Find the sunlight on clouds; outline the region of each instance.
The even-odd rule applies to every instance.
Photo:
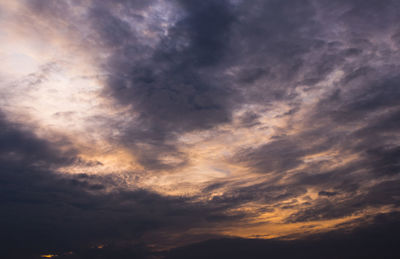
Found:
[[[313,233],[317,233],[323,231],[331,230],[335,229],[336,225],[347,222],[359,218],[359,217],[353,216],[344,218],[329,220],[317,221],[313,221],[305,223],[255,223],[256,226],[252,226],[248,227],[244,226],[240,228],[232,230],[229,230],[223,233],[228,235],[237,236],[245,238],[263,238],[267,239],[276,238],[292,238]]]
[[[285,219],[296,210],[282,210],[278,209],[271,213],[267,213],[251,220],[234,228],[228,228],[222,231],[225,234],[231,236],[238,236],[244,238],[260,238],[269,239],[276,238],[293,239],[312,234],[324,232],[331,230],[336,230],[342,228],[339,226],[345,227],[349,230],[358,226],[363,223],[356,221],[366,217],[394,211],[392,206],[383,206],[378,208],[371,207],[359,213],[341,218],[336,218],[328,220],[317,220],[304,222],[290,223],[286,223]]]
[[[77,39],[76,32],[72,33],[67,24],[55,23],[33,13],[18,5],[19,17],[15,17],[8,20],[10,26],[2,27],[0,35],[6,34],[0,38],[3,47],[0,57],[6,65],[0,70],[0,74],[5,75],[6,82],[0,90],[5,98],[1,100],[2,108],[11,113],[9,117],[16,121],[20,116],[25,123],[26,117],[30,117],[31,121],[43,127],[50,128],[57,131],[73,130],[80,127],[84,120],[91,116],[90,112],[99,105],[98,93],[101,88],[99,80],[95,77],[99,72],[93,65],[89,64],[89,57],[86,50],[78,48],[78,44],[74,43]],[[18,19],[22,19],[26,23],[22,23]]]
[[[83,173],[90,174],[107,174],[111,173],[116,174],[131,173],[133,172],[138,173],[143,171],[143,167],[136,161],[136,159],[131,152],[121,147],[113,146],[107,143],[101,143],[97,142],[94,147],[84,146],[79,147],[81,161],[75,164],[65,167],[59,168],[59,172],[77,174]]]
[[[252,57],[233,56],[232,60],[219,57],[228,64],[215,67],[216,72],[211,73],[196,62],[211,51],[207,49],[194,53],[199,46],[213,45],[218,56],[220,46],[202,35],[204,29],[196,23],[197,16],[189,20],[192,10],[161,0],[155,0],[153,5],[128,11],[121,2],[103,5],[104,10],[88,9],[92,1],[85,1],[69,8],[66,13],[39,12],[18,1],[0,1],[4,23],[0,30],[0,62],[0,107],[7,120],[27,128],[35,136],[51,143],[68,142],[67,146],[77,153],[74,161],[55,170],[58,174],[70,176],[80,174],[110,176],[121,190],[147,190],[163,197],[182,197],[190,199],[191,203],[210,204],[221,210],[223,215],[236,220],[220,223],[212,229],[191,227],[188,232],[256,238],[289,237],[335,229],[338,225],[371,215],[392,211],[392,207],[372,206],[343,217],[292,223],[290,217],[322,200],[329,200],[324,195],[339,203],[349,199],[346,195],[362,195],[379,183],[398,178],[387,176],[375,180],[367,177],[362,187],[350,185],[351,192],[342,195],[337,189],[349,179],[331,183],[331,172],[343,170],[346,176],[354,176],[355,182],[370,170],[357,167],[370,150],[363,153],[356,140],[348,146],[333,143],[338,138],[345,142],[368,124],[366,119],[347,122],[334,121],[333,115],[315,119],[322,101],[336,92],[347,91],[344,80],[348,75],[345,66],[336,65],[313,83],[307,83],[308,70],[299,72],[295,80],[278,81],[279,76],[257,76],[248,88],[237,78]],[[227,90],[241,93],[231,99],[213,100],[215,88],[221,87],[218,82],[204,87],[213,79],[226,76],[226,84],[238,85],[236,89]],[[395,106],[368,113],[369,118],[378,118],[387,113],[397,111]],[[304,50],[300,60],[306,64],[316,58]],[[326,107],[330,111],[346,110],[348,104],[343,102],[342,107]],[[391,146],[398,144],[390,131],[385,137],[391,141]],[[203,95],[205,105],[195,104],[197,95]],[[384,106],[384,103],[362,103],[358,106]],[[210,111],[223,114],[209,121]],[[203,116],[198,124],[193,123],[191,116]],[[199,85],[190,81],[193,75],[201,79]],[[217,31],[218,36],[230,26],[222,25],[221,32]],[[235,64],[235,58],[243,58],[244,63]],[[309,63],[313,77],[317,70]],[[285,89],[285,93],[274,93],[275,89]],[[111,87],[109,81],[116,78],[117,83]],[[58,255],[48,254],[40,257],[51,258]],[[231,24],[230,17],[220,24]],[[168,115],[166,119],[158,117],[158,113]],[[155,106],[172,110],[166,113]],[[328,142],[325,130],[332,135]],[[265,67],[279,65],[266,62]],[[144,90],[128,92],[136,87]],[[264,47],[258,54],[263,58]],[[236,49],[233,43],[227,50]],[[389,154],[389,159],[399,153]],[[243,152],[243,158],[235,158]],[[234,105],[229,102],[244,102]],[[159,96],[156,91],[165,92]],[[253,93],[258,96],[252,100]]]

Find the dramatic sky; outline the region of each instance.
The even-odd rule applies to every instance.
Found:
[[[308,241],[323,252],[328,240],[349,240],[379,229],[399,229],[400,209],[400,1],[395,0],[13,0],[0,0],[0,258],[163,258],[170,249],[170,258],[184,258],[185,251],[218,249],[222,251],[243,245],[250,252],[266,246],[270,250],[306,247]],[[372,238],[367,245],[378,244]],[[233,258],[233,254],[223,256],[217,258]],[[368,249],[360,245],[357,251]]]

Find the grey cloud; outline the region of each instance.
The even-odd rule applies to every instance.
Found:
[[[393,213],[388,215],[379,215],[371,219],[367,225],[360,229],[346,231],[338,230],[327,233],[312,235],[306,238],[299,240],[287,239],[289,240],[241,239],[234,238],[228,239],[215,239],[178,248],[172,250],[166,254],[166,259],[193,258],[281,258],[364,258],[368,259],[377,258],[396,258],[400,252],[396,243],[399,237],[398,232],[399,228],[398,213]]]
[[[290,118],[298,114],[302,104],[291,102],[298,96],[293,89],[305,83],[310,91],[325,87],[321,84],[332,72],[340,70],[344,72],[343,78],[334,84],[332,89],[326,92],[318,103],[304,118],[300,132],[290,136],[279,136],[257,148],[240,149],[230,162],[244,165],[255,172],[272,174],[278,179],[286,178],[288,182],[278,186],[283,191],[277,191],[270,187],[273,183],[235,190],[213,198],[212,203],[227,206],[261,200],[268,205],[305,194],[307,188],[316,187],[320,190],[331,190],[338,195],[330,195],[325,191],[321,191],[319,199],[311,204],[305,216],[293,216],[294,220],[303,220],[339,217],[360,211],[370,202],[372,190],[363,190],[362,185],[382,175],[396,175],[398,171],[398,146],[393,140],[396,136],[398,101],[398,83],[396,51],[376,40],[373,35],[378,35],[378,28],[396,21],[395,11],[398,5],[393,3],[391,8],[373,1],[363,2],[359,1],[330,3],[317,3],[313,1],[287,1],[243,2],[236,6],[212,3],[207,1],[198,6],[192,2],[182,2],[181,6],[187,15],[171,28],[169,32],[142,62],[130,62],[117,51],[110,59],[108,93],[120,104],[133,106],[140,115],[140,128],[126,131],[126,138],[133,142],[156,143],[149,153],[152,157],[144,153],[142,162],[150,168],[152,164],[160,165],[156,146],[169,147],[174,152],[179,150],[165,144],[166,140],[172,141],[175,134],[200,129],[210,128],[221,123],[228,123],[233,110],[243,104],[273,105],[277,101],[283,101],[292,106],[292,111],[284,115]],[[347,165],[331,170],[324,169],[324,165],[330,165],[329,161],[318,161],[306,164],[302,158],[325,151],[338,151],[343,157],[355,155],[360,158]],[[251,125],[257,122],[257,115],[247,114],[242,119],[242,125]],[[373,17],[385,16],[385,20],[373,19],[369,25],[367,19],[374,12]],[[389,37],[395,34],[389,25],[383,33]],[[366,198],[360,201],[360,197],[353,194],[359,190]],[[233,76],[225,73],[229,68],[236,72]],[[301,165],[305,167],[301,172],[294,170]],[[387,203],[373,203],[377,205],[390,204],[390,198]],[[208,32],[211,22],[215,25]],[[288,176],[288,170],[293,170],[292,175]],[[337,29],[344,34],[334,33]],[[338,204],[338,210],[332,210]]]
[[[320,196],[325,196],[330,197],[334,196],[338,194],[337,192],[323,191],[321,191],[317,194]]]
[[[184,1],[178,4],[186,13],[183,18],[170,28],[167,35],[162,36],[154,49],[141,45],[134,39],[138,36],[131,32],[125,40],[126,33],[121,34],[124,39],[120,40],[113,33],[119,30],[121,22],[111,22],[120,18],[113,16],[108,19],[117,30],[100,27],[101,33],[105,33],[104,38],[117,45],[105,67],[109,75],[106,88],[104,94],[111,97],[121,105],[131,105],[134,112],[138,114],[137,124],[133,125],[124,132],[123,143],[127,143],[133,150],[137,143],[149,144],[148,147],[155,146],[149,153],[156,155],[146,155],[146,152],[141,152],[141,160],[145,166],[151,166],[151,160],[155,164],[162,164],[157,157],[159,147],[163,147],[167,150],[172,144],[165,144],[167,140],[171,141],[177,134],[198,129],[206,129],[218,124],[229,122],[231,118],[231,114],[229,106],[232,89],[223,81],[216,81],[217,75],[206,68],[218,65],[225,55],[226,50],[224,46],[229,39],[229,29],[235,19],[227,2],[204,1],[200,4],[194,2]],[[93,22],[97,23],[98,15],[93,14]],[[107,15],[102,15],[99,19],[104,19]],[[178,149],[175,154],[180,154]],[[173,146],[171,150],[177,150]]]
[[[256,113],[252,112],[246,112],[246,113],[242,115],[239,119],[240,119],[240,124],[245,127],[252,127],[256,125],[260,125],[260,123],[258,120],[260,117],[260,115]]]
[[[0,121],[0,201],[2,205],[0,225],[1,229],[0,238],[2,245],[1,255],[10,258],[34,258],[40,254],[54,252],[61,254],[89,247],[94,243],[116,243],[124,241],[140,242],[144,234],[166,227],[170,231],[184,231],[195,225],[214,224],[222,219],[226,221],[234,220],[238,216],[226,214],[224,210],[217,207],[211,208],[202,203],[196,203],[188,198],[172,197],[166,197],[141,189],[126,189],[115,176],[110,175],[98,176],[83,174],[71,175],[61,175],[54,172],[58,167],[81,162],[73,151],[65,152],[64,143],[50,142],[44,139],[39,139],[34,135],[9,122],[2,117]]]
[[[235,161],[246,164],[260,172],[264,173],[273,172],[282,172],[296,167],[302,163],[301,156],[304,154],[302,150],[298,148],[296,144],[293,143],[289,140],[283,139],[285,140],[277,140],[269,143],[255,150],[245,150],[237,154]]]
[[[188,16],[171,28],[168,36],[162,39],[150,59],[140,63],[121,60],[118,51],[111,59],[109,86],[109,93],[122,104],[132,104],[134,110],[140,113],[140,120],[150,130],[157,129],[157,135],[163,135],[169,133],[210,127],[217,123],[229,121],[229,112],[224,108],[229,90],[219,83],[213,82],[196,70],[204,66],[209,66],[208,62],[215,63],[223,56],[223,44],[232,19],[228,9],[225,5],[211,2],[204,2],[199,6],[194,7],[186,1],[184,6],[189,12]],[[204,14],[207,18],[207,23],[203,22]],[[122,46],[122,51],[130,46]],[[178,44],[184,44],[183,48]],[[112,38],[112,34],[107,36]]]
[[[302,209],[288,217],[288,222],[296,222],[331,219],[353,215],[361,212],[362,213],[365,208],[377,207],[385,205],[392,205],[398,208],[399,207],[397,199],[398,193],[399,181],[385,181],[359,194],[355,193],[347,194],[344,198],[342,197],[328,199],[326,198],[321,198],[314,202],[310,207]]]
[[[61,151],[68,143],[51,143],[9,124],[4,118],[0,118],[1,201],[5,208],[0,222],[5,230],[0,234],[2,243],[14,250],[27,243],[27,250],[37,252],[40,248],[71,249],[81,243],[122,238],[140,238],[144,233],[168,226],[178,229],[195,226],[210,226],[215,222],[236,222],[246,215],[231,215],[226,211],[254,201],[266,210],[294,208],[299,210],[288,218],[286,222],[302,222],[343,217],[362,212],[369,207],[398,206],[400,161],[398,135],[400,116],[399,93],[399,28],[399,1],[360,0],[348,1],[218,1],[170,1],[181,13],[165,35],[157,24],[150,28],[157,35],[151,43],[145,41],[137,28],[121,17],[118,11],[138,22],[159,23],[158,18],[141,16],[139,11],[148,11],[156,1],[91,1],[85,21],[90,28],[87,38],[101,53],[99,63],[107,75],[103,95],[119,105],[128,107],[137,120],[122,130],[122,136],[118,141],[130,148],[144,167],[151,170],[168,170],[188,165],[191,159],[180,150],[175,141],[180,134],[214,127],[231,121],[233,112],[246,104],[262,105],[267,109],[282,101],[291,108],[284,116],[290,127],[296,126],[297,131],[291,135],[281,134],[255,148],[239,149],[230,162],[242,165],[262,176],[267,175],[270,180],[246,187],[234,183],[212,183],[203,189],[206,193],[227,188],[226,192],[204,203],[197,203],[192,200],[161,196],[144,190],[117,191],[112,178],[82,175],[61,177],[52,173],[52,168],[79,162],[73,149]],[[42,15],[75,22],[69,1],[30,1],[29,6]],[[299,85],[309,92],[324,90],[316,104],[311,106],[298,125],[293,125],[303,108],[296,89]],[[304,157],[326,151],[338,153],[340,162],[326,160],[305,162]],[[249,112],[239,118],[241,126],[250,128],[257,125],[260,114]],[[319,197],[302,205],[297,198],[306,194],[310,188],[319,192]],[[335,70],[345,74],[329,88],[324,83]],[[162,159],[170,155],[180,162],[169,164]],[[356,158],[344,164],[339,164],[352,156]]]

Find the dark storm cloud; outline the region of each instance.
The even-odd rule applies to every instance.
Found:
[[[171,28],[168,35],[163,37],[148,59],[139,62],[124,57],[124,52],[135,46],[129,44],[125,45],[111,33],[107,34],[107,39],[118,43],[120,48],[111,57],[107,68],[110,73],[108,92],[121,103],[133,105],[133,110],[139,113],[141,124],[150,135],[142,137],[152,137],[151,130],[159,137],[172,132],[179,132],[201,128],[208,128],[217,123],[229,121],[230,115],[226,108],[227,97],[230,91],[219,82],[213,82],[213,74],[205,74],[201,69],[218,63],[224,55],[224,44],[229,40],[228,36],[229,28],[234,20],[228,5],[211,1],[203,1],[200,5],[193,2],[182,1],[182,6],[187,13],[185,17]]]
[[[74,163],[83,163],[77,157],[73,150],[65,152],[66,143],[62,142],[56,143],[37,138],[34,134],[8,122],[1,116],[0,125],[0,185],[1,215],[0,226],[2,230],[0,236],[0,241],[2,245],[1,256],[9,258],[34,258],[35,255],[53,253],[64,253],[78,249],[86,249],[93,244],[118,242],[122,240],[139,240],[144,233],[162,228],[177,229],[185,230],[188,225],[212,224],[223,217],[225,221],[234,220],[222,210],[216,207],[212,209],[200,203],[193,203],[188,198],[165,197],[143,190],[126,190],[120,186],[119,180],[112,176],[92,176],[84,174],[72,175],[65,175],[55,174],[54,170],[60,167]],[[140,249],[133,252],[141,254]]]
[[[59,166],[71,163],[74,161],[76,153],[73,149],[69,148],[68,151],[62,151],[62,147],[68,147],[70,143],[67,141],[61,139],[57,141],[57,147],[52,146],[47,141],[36,138],[34,134],[27,130],[19,130],[20,125],[7,122],[3,114],[0,112],[0,156],[1,166],[9,164],[12,164],[16,166],[21,170],[23,170],[25,166],[41,167],[41,165],[48,166],[53,166],[51,165]]]
[[[312,1],[259,1],[257,2],[243,2],[240,7],[238,23],[232,29],[233,44],[229,46],[231,50],[229,65],[235,67],[236,77],[232,82],[240,91],[244,102],[266,105],[273,105],[275,101],[290,101],[298,95],[292,90],[300,83],[307,82],[318,83],[343,63],[344,55],[340,52],[341,45],[337,46],[324,38],[324,27],[318,20],[318,11]]]
[[[238,6],[232,6],[226,2],[205,1],[200,4],[184,0],[177,5],[184,11],[183,17],[170,28],[167,36],[162,36],[158,45],[153,49],[147,49],[137,42],[137,34],[129,34],[124,23],[110,13],[99,16],[94,13],[92,19],[105,40],[119,46],[110,45],[115,48],[105,68],[110,73],[105,94],[111,95],[119,104],[132,106],[132,110],[139,115],[137,123],[125,131],[123,141],[134,150],[142,149],[136,143],[148,143],[146,149],[150,149],[151,158],[144,152],[137,153],[146,169],[168,167],[157,157],[163,157],[159,150],[175,150],[170,144],[160,149],[167,140],[171,142],[176,134],[201,129],[207,129],[222,123],[230,122],[232,112],[243,104],[260,102],[267,104],[277,100],[291,99],[295,96],[291,91],[295,81],[309,79],[307,74],[318,74],[319,78],[313,78],[316,82],[321,80],[337,66],[334,53],[325,57],[321,53],[329,47],[317,37],[321,29],[313,20],[315,13],[314,7],[307,1],[292,3],[279,1],[259,2],[254,4],[242,3]],[[257,125],[256,118],[243,118],[244,127]],[[227,75],[226,71],[235,67],[238,76]],[[104,23],[97,21],[111,15]],[[322,71],[314,71],[332,63]],[[108,26],[118,26],[113,30],[106,29]],[[320,62],[311,66],[308,62]],[[292,166],[297,163],[294,157]]]
[[[229,34],[230,28],[234,22],[233,10],[226,1],[202,1],[201,3],[192,1],[169,2],[177,6],[183,11],[182,18],[170,27],[167,35],[160,34],[159,42],[154,48],[142,43],[143,36],[139,30],[135,32],[120,17],[116,16],[108,9],[96,5],[90,15],[94,30],[99,32],[100,38],[110,47],[111,55],[104,66],[108,74],[107,85],[104,94],[113,98],[121,105],[131,106],[132,110],[138,116],[136,123],[123,131],[122,141],[133,150],[143,150],[135,153],[139,158],[139,162],[149,169],[158,169],[172,167],[162,161],[161,157],[165,155],[176,157],[182,161],[178,166],[183,165],[185,159],[176,147],[165,142],[174,138],[176,134],[199,129],[207,129],[221,123],[229,122],[231,117],[230,105],[230,97],[233,91],[227,83],[222,80],[217,80],[219,76],[209,68],[218,66],[227,53],[225,46],[230,40]],[[145,148],[137,145],[145,143]]]

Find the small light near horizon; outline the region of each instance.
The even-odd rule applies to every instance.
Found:
[[[55,254],[47,254],[45,255],[41,255],[42,258],[53,258],[58,256]]]

